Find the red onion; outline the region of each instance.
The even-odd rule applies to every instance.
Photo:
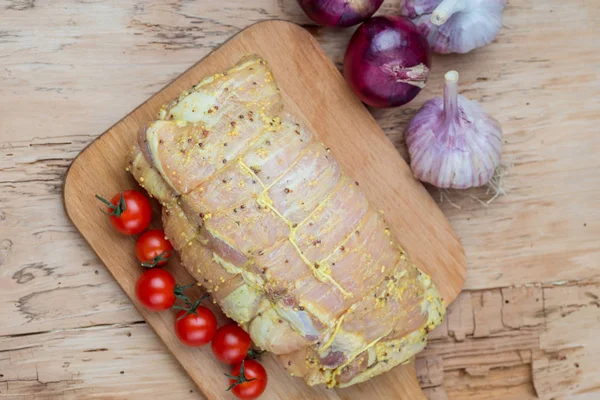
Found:
[[[303,10],[311,19],[319,24],[329,26],[348,27],[359,23],[365,20],[374,14],[382,4],[384,0],[297,0]]]
[[[365,103],[374,107],[394,107],[406,104],[414,98],[425,85],[430,70],[430,55],[428,42],[425,37],[421,35],[414,24],[404,17],[380,16],[371,19],[362,24],[356,31],[351,39],[344,58],[344,76],[356,95]]]

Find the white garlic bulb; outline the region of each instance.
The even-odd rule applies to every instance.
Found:
[[[411,160],[411,167],[415,176],[422,181],[430,183],[440,188],[450,188],[463,189],[480,186],[489,182],[500,162],[502,145],[502,132],[499,123],[485,112],[477,101],[470,100],[458,94],[458,73],[450,70],[445,76],[444,96],[428,100],[409,123],[405,136]]]
[[[476,48],[484,46],[490,43],[494,40],[501,28],[503,11],[506,5],[506,0],[404,0],[401,9],[401,14],[412,20],[421,32],[427,39],[433,51],[441,54],[454,53],[466,53]]]

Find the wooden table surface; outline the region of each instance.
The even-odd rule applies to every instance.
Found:
[[[161,0],[0,0],[0,317],[0,399],[164,398],[199,399],[197,389],[143,320],[66,217],[62,203],[62,180],[72,159],[100,133],[239,30],[258,20],[280,18],[305,25],[339,67],[352,29],[339,31],[312,26],[293,0]],[[466,289],[452,306],[442,327],[433,332],[429,346],[417,359],[418,378],[430,399],[565,399],[588,400],[600,398],[600,341],[594,339],[600,322],[600,1],[590,0],[573,2],[509,0],[502,31],[494,44],[465,56],[434,57],[433,77],[439,77],[450,67],[461,72],[462,93],[481,102],[504,125],[505,195],[486,205],[479,200],[491,197],[482,189],[445,193],[430,189],[464,243],[468,260]],[[402,109],[372,111],[384,130],[405,156],[402,135],[407,122],[423,102],[441,91],[430,84],[414,102]],[[386,0],[382,13],[397,13],[400,0]]]

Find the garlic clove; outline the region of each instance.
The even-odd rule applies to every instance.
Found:
[[[427,39],[433,51],[443,54],[452,53],[466,53],[476,48],[485,46],[493,41],[501,29],[503,12],[507,0],[407,0],[401,6],[401,14],[410,18],[417,26],[419,30]]]
[[[499,123],[485,112],[477,101],[470,100],[458,94],[458,72],[450,71],[445,75],[444,96],[428,100],[409,123],[405,137],[411,160],[411,167],[415,176],[420,180],[442,188],[464,189],[483,185],[489,182],[500,162],[502,145],[502,131]]]

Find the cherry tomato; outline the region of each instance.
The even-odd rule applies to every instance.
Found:
[[[115,229],[119,232],[126,235],[135,235],[144,231],[150,223],[151,219],[151,207],[148,198],[138,191],[132,190],[127,190],[115,195],[109,202],[101,197],[96,195],[96,197],[108,206],[108,212],[110,221]]]
[[[248,359],[234,366],[230,378],[230,389],[237,398],[242,399],[257,399],[264,391],[267,384],[267,373],[260,363],[254,360]]]
[[[217,331],[212,341],[211,346],[214,354],[219,361],[229,364],[236,364],[241,362],[246,356],[251,344],[250,336],[240,327],[236,324],[232,323],[221,327]]]
[[[137,239],[136,246],[136,255],[138,259],[144,267],[148,267],[161,266],[165,265],[172,254],[173,248],[169,241],[165,237],[165,233],[161,230],[150,230],[145,232]]]
[[[176,299],[175,292],[175,281],[170,272],[160,268],[152,268],[144,271],[136,283],[136,297],[143,306],[152,311],[161,311],[169,309],[174,304]]]
[[[182,343],[192,347],[199,347],[204,345],[211,341],[217,330],[217,321],[212,311],[206,307],[200,306],[195,310],[182,310],[178,312],[176,316],[175,329],[176,334]]]

